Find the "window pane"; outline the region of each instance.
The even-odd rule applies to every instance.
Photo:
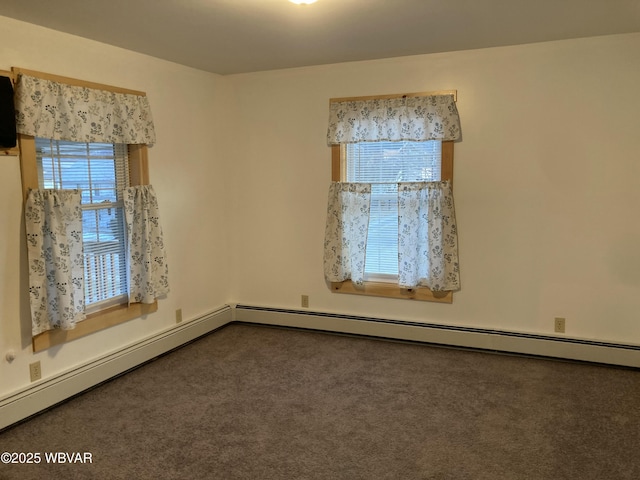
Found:
[[[397,184],[373,184],[372,188],[370,214],[365,267],[365,274],[372,274],[377,273],[389,275],[397,275],[398,241],[397,198]]]
[[[397,182],[422,181],[439,181],[441,177],[441,141],[430,141],[426,142],[365,142],[346,145],[346,182],[372,182],[371,211],[367,244],[365,274],[369,276],[379,274],[397,276],[398,272],[397,187]]]
[[[42,175],[43,188],[82,189],[82,202],[86,204],[91,203],[116,202],[120,197],[118,192],[122,190],[123,186],[128,185],[127,172],[120,164],[119,157],[125,155],[126,147],[121,145],[94,143],[89,144],[85,143],[54,141],[37,138],[36,143],[36,148]]]
[[[123,295],[127,293],[127,269],[124,240],[123,207],[91,210],[84,210],[83,215],[83,226],[85,269],[85,293],[87,305],[106,300],[112,297]],[[92,280],[87,282],[87,278]]]
[[[429,141],[427,142],[363,142],[355,144],[347,144],[346,150],[347,166],[347,182],[398,182],[421,181],[439,181],[441,174],[441,141]]]

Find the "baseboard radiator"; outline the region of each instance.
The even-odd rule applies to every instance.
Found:
[[[496,352],[529,355],[629,367],[640,368],[640,345],[613,343],[565,337],[446,325],[317,312],[306,310],[293,310],[244,305],[235,305],[234,319],[239,322],[301,328],[346,334],[360,335],[390,339],[467,348]]]
[[[70,371],[43,380],[0,401],[0,430],[29,417],[116,376],[211,332],[231,322],[233,314],[232,308],[227,305],[217,310],[183,323],[105,356],[74,368]]]

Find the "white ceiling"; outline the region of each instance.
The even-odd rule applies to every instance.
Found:
[[[410,55],[623,33],[640,32],[640,0],[319,0],[313,5],[295,5],[286,0],[0,0],[0,15],[6,16],[158,57],[219,74],[229,74]]]

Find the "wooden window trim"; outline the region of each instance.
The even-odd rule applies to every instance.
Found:
[[[432,292],[428,287],[419,287],[412,289],[406,289],[392,283],[372,282],[365,282],[361,287],[349,280],[342,282],[331,282],[331,291],[338,293],[352,294],[404,299],[445,303],[453,303],[453,292]],[[443,141],[442,145],[441,180],[449,180],[453,186],[453,141]],[[344,159],[343,147],[339,145],[331,145],[332,181],[342,181],[345,177],[343,157]]]
[[[79,322],[73,330],[61,330],[57,329],[46,331],[32,337],[33,352],[39,352],[49,348],[93,333],[104,329],[157,311],[158,307],[157,301],[151,304],[134,303],[116,305],[88,315],[85,320]],[[23,204],[26,200],[30,189],[39,188],[35,142],[35,138],[31,136],[18,134],[18,148],[22,180]],[[149,185],[148,150],[147,145],[132,144],[128,146],[130,185]],[[145,95],[143,92],[38,72],[13,67],[11,75],[14,79],[19,74],[24,74],[71,85],[128,94]]]
[[[12,67],[12,74],[16,80],[20,74],[39,78],[65,84],[67,85],[83,87],[98,90],[102,90],[117,93],[128,94],[142,96],[146,96],[145,92],[109,85],[93,82],[42,72],[26,69],[16,67]]]
[[[457,101],[457,90],[454,89],[450,90],[445,90],[429,91],[410,93],[389,94],[383,95],[349,97],[331,98],[329,103],[334,103],[354,101],[359,101],[376,100],[387,99],[430,96],[439,95],[452,95],[454,100]]]
[[[33,353],[45,350],[53,346],[62,344],[88,335],[96,332],[157,311],[158,308],[157,301],[151,304],[136,303],[129,305],[125,304],[117,305],[107,309],[88,315],[85,320],[77,323],[75,328],[71,330],[64,330],[56,329],[43,332],[32,338]]]

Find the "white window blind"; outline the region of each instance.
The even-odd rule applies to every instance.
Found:
[[[397,182],[436,181],[441,180],[441,151],[442,143],[438,141],[406,142],[366,142],[347,144],[345,152],[347,182],[363,182],[372,183],[371,206],[366,255],[365,280],[374,281],[391,281],[396,279],[398,274],[398,227]]]
[[[80,189],[82,198],[85,301],[88,313],[125,300],[127,292],[127,267],[125,247],[126,244],[122,192],[125,187],[129,186],[127,146],[101,143],[83,143],[36,138],[36,146],[39,183],[42,188],[57,189]]]

